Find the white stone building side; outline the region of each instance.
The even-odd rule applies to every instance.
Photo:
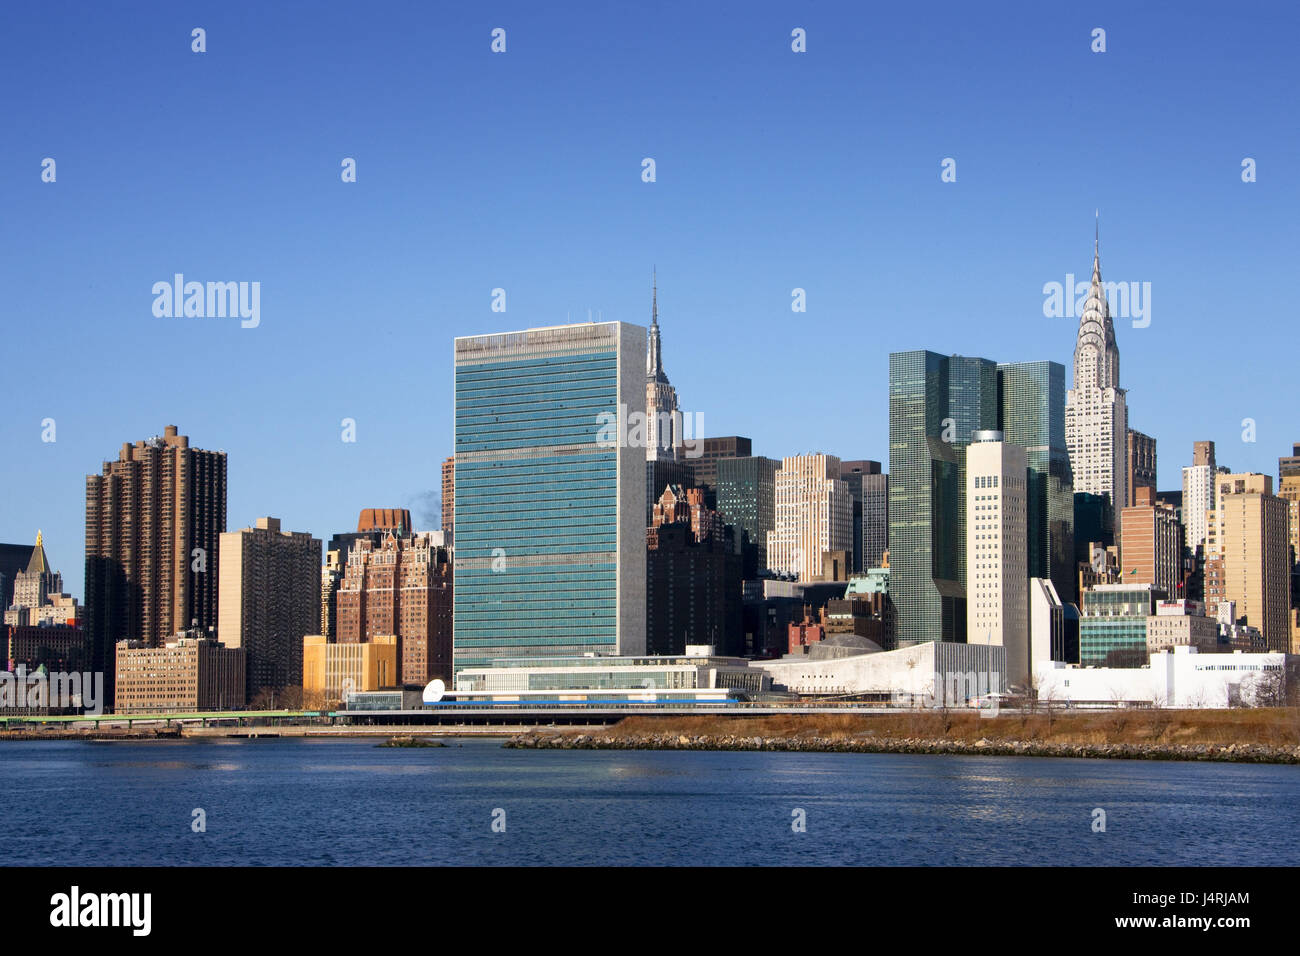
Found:
[[[1007,676],[1013,686],[1025,686],[1030,674],[1029,591],[1027,541],[1027,461],[1025,448],[1001,440],[1002,432],[976,432],[972,443],[966,448],[966,578],[968,643],[1006,647]]]

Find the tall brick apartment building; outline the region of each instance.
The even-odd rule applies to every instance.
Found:
[[[437,545],[433,532],[399,535],[390,531],[377,542],[359,539],[349,553],[337,593],[337,643],[366,643],[381,635],[397,637],[398,681],[403,685],[422,685],[435,678],[451,679],[452,651],[452,567],[447,549]]]
[[[105,690],[111,699],[118,641],[137,641],[148,647],[159,647],[193,625],[203,632],[218,625],[218,538],[226,530],[227,454],[189,447],[189,440],[169,424],[162,435],[122,446],[117,460],[104,462],[101,474],[86,477],[85,522],[86,631],[91,645],[92,667],[105,673]]]

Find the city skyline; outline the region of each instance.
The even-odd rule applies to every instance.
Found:
[[[462,11],[439,23],[440,57],[367,21],[386,43],[347,44],[351,13],[304,22],[270,9],[248,23],[228,12],[84,11],[85,35],[71,39],[45,22],[1,40],[0,74],[42,73],[46,97],[8,100],[17,139],[39,145],[0,157],[13,225],[0,244],[15,273],[10,309],[35,329],[58,329],[60,388],[19,391],[0,420],[0,483],[25,505],[0,512],[0,541],[31,542],[38,525],[72,595],[83,595],[81,483],[114,448],[171,422],[231,459],[228,530],[269,514],[316,535],[349,528],[359,506],[409,506],[422,529],[437,527],[440,463],[452,450],[451,338],[595,318],[649,325],[651,269],[665,273],[657,293],[669,374],[688,412],[703,412],[707,435],[751,435],[757,454],[777,459],[815,449],[846,459],[888,459],[887,353],[918,349],[1068,365],[1078,318],[1044,316],[1045,284],[1088,281],[1090,221],[1099,207],[1106,280],[1152,284],[1150,326],[1115,319],[1135,429],[1159,439],[1159,488],[1178,489],[1193,440],[1212,439],[1232,471],[1272,473],[1295,437],[1281,402],[1288,370],[1271,356],[1295,239],[1281,157],[1295,153],[1296,132],[1280,124],[1289,51],[1270,23],[1192,7],[1179,20],[1115,7],[1089,13],[1110,32],[1105,54],[1089,50],[1090,19],[1034,10],[1015,23],[952,7],[917,36],[901,12],[798,15],[771,4],[743,23],[692,10],[693,32],[663,20],[503,9],[509,51],[490,54],[491,22]],[[151,286],[178,273],[197,280],[260,282],[261,323],[155,317]],[[228,156],[205,153],[206,137],[172,137],[161,154],[133,150],[162,112],[198,96],[242,120]],[[853,385],[852,416],[838,396],[788,403],[761,383],[793,343],[813,344],[820,377]],[[293,72],[307,49],[389,65],[382,77]],[[214,71],[274,62],[290,73],[269,90],[214,81]],[[1190,388],[1186,370],[1215,361],[1243,371],[1229,393]],[[197,370],[175,387],[104,371],[147,361]],[[31,369],[51,360],[45,335],[11,335],[10,362]],[[917,71],[920,44],[982,52]],[[453,113],[424,96],[452,77],[468,91]],[[575,98],[596,108],[609,136],[592,143],[589,118],[568,119]],[[737,374],[716,375],[717,356],[689,345],[700,338],[720,341]],[[422,404],[395,412],[387,394],[414,381]],[[1129,150],[1082,148],[1095,122]],[[134,70],[103,90],[86,79],[123,61]],[[148,190],[153,207],[124,208],[121,190]],[[972,300],[992,296],[992,320],[968,321]],[[288,103],[318,134],[280,127]],[[209,33],[206,53],[189,50],[196,15]],[[579,47],[584,69],[546,72]],[[1215,36],[1197,58],[1160,57]],[[808,30],[808,53],[791,53],[789,30]],[[724,113],[696,93],[702,83],[733,106]],[[348,389],[349,378],[368,374],[390,388]],[[1259,182],[1241,182],[1242,158],[1259,161]],[[342,158],[357,159],[357,183],[339,181]],[[546,73],[522,103],[510,97],[538,71]],[[58,160],[57,181],[41,182],[41,157]],[[807,313],[791,313],[791,289],[806,290]],[[657,182],[641,182],[642,158],[656,158]],[[940,181],[943,158],[957,159],[957,182]],[[445,146],[408,118],[449,130]],[[981,109],[990,84],[999,92],[999,112]],[[604,83],[619,110],[588,96]],[[494,288],[506,289],[507,311],[492,312]],[[356,443],[342,442],[343,419],[356,421]],[[1255,420],[1255,442],[1240,441],[1245,417]],[[1044,83],[1008,86],[1028,69]],[[722,47],[732,69],[714,77]],[[1207,123],[1219,149],[1202,149]],[[1251,76],[1235,69],[1249,48]],[[842,348],[856,338],[880,349]]]

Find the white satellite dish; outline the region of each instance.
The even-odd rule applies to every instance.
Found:
[[[446,687],[443,680],[439,679],[434,679],[427,684],[423,691],[422,699],[424,703],[428,704],[440,702],[446,693]]]

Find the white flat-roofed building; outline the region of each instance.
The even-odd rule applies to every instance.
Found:
[[[1029,578],[1029,621],[1031,674],[1033,666],[1040,662],[1065,659],[1064,606],[1050,578]]]
[[[1228,653],[1202,654],[1194,647],[1186,645],[1150,655],[1148,667],[1134,668],[1079,667],[1051,661],[1038,665],[1035,672],[1039,701],[1078,706],[1120,706],[1133,705],[1196,709],[1279,704],[1300,677],[1300,657],[1278,653]]]
[[[1006,649],[1000,646],[937,642],[927,642],[894,650],[817,660],[810,657],[792,656],[773,661],[754,661],[751,667],[765,671],[771,676],[774,690],[809,696],[857,696],[885,701],[945,703],[950,706],[964,706],[971,698],[985,694],[1006,692]]]
[[[457,699],[517,697],[522,703],[532,699],[580,700],[601,695],[632,698],[690,696],[692,691],[731,690],[742,696],[759,694],[771,689],[771,677],[744,659],[701,655],[694,644],[686,656],[600,656],[499,659],[489,665],[464,668],[456,676],[453,694]]]

